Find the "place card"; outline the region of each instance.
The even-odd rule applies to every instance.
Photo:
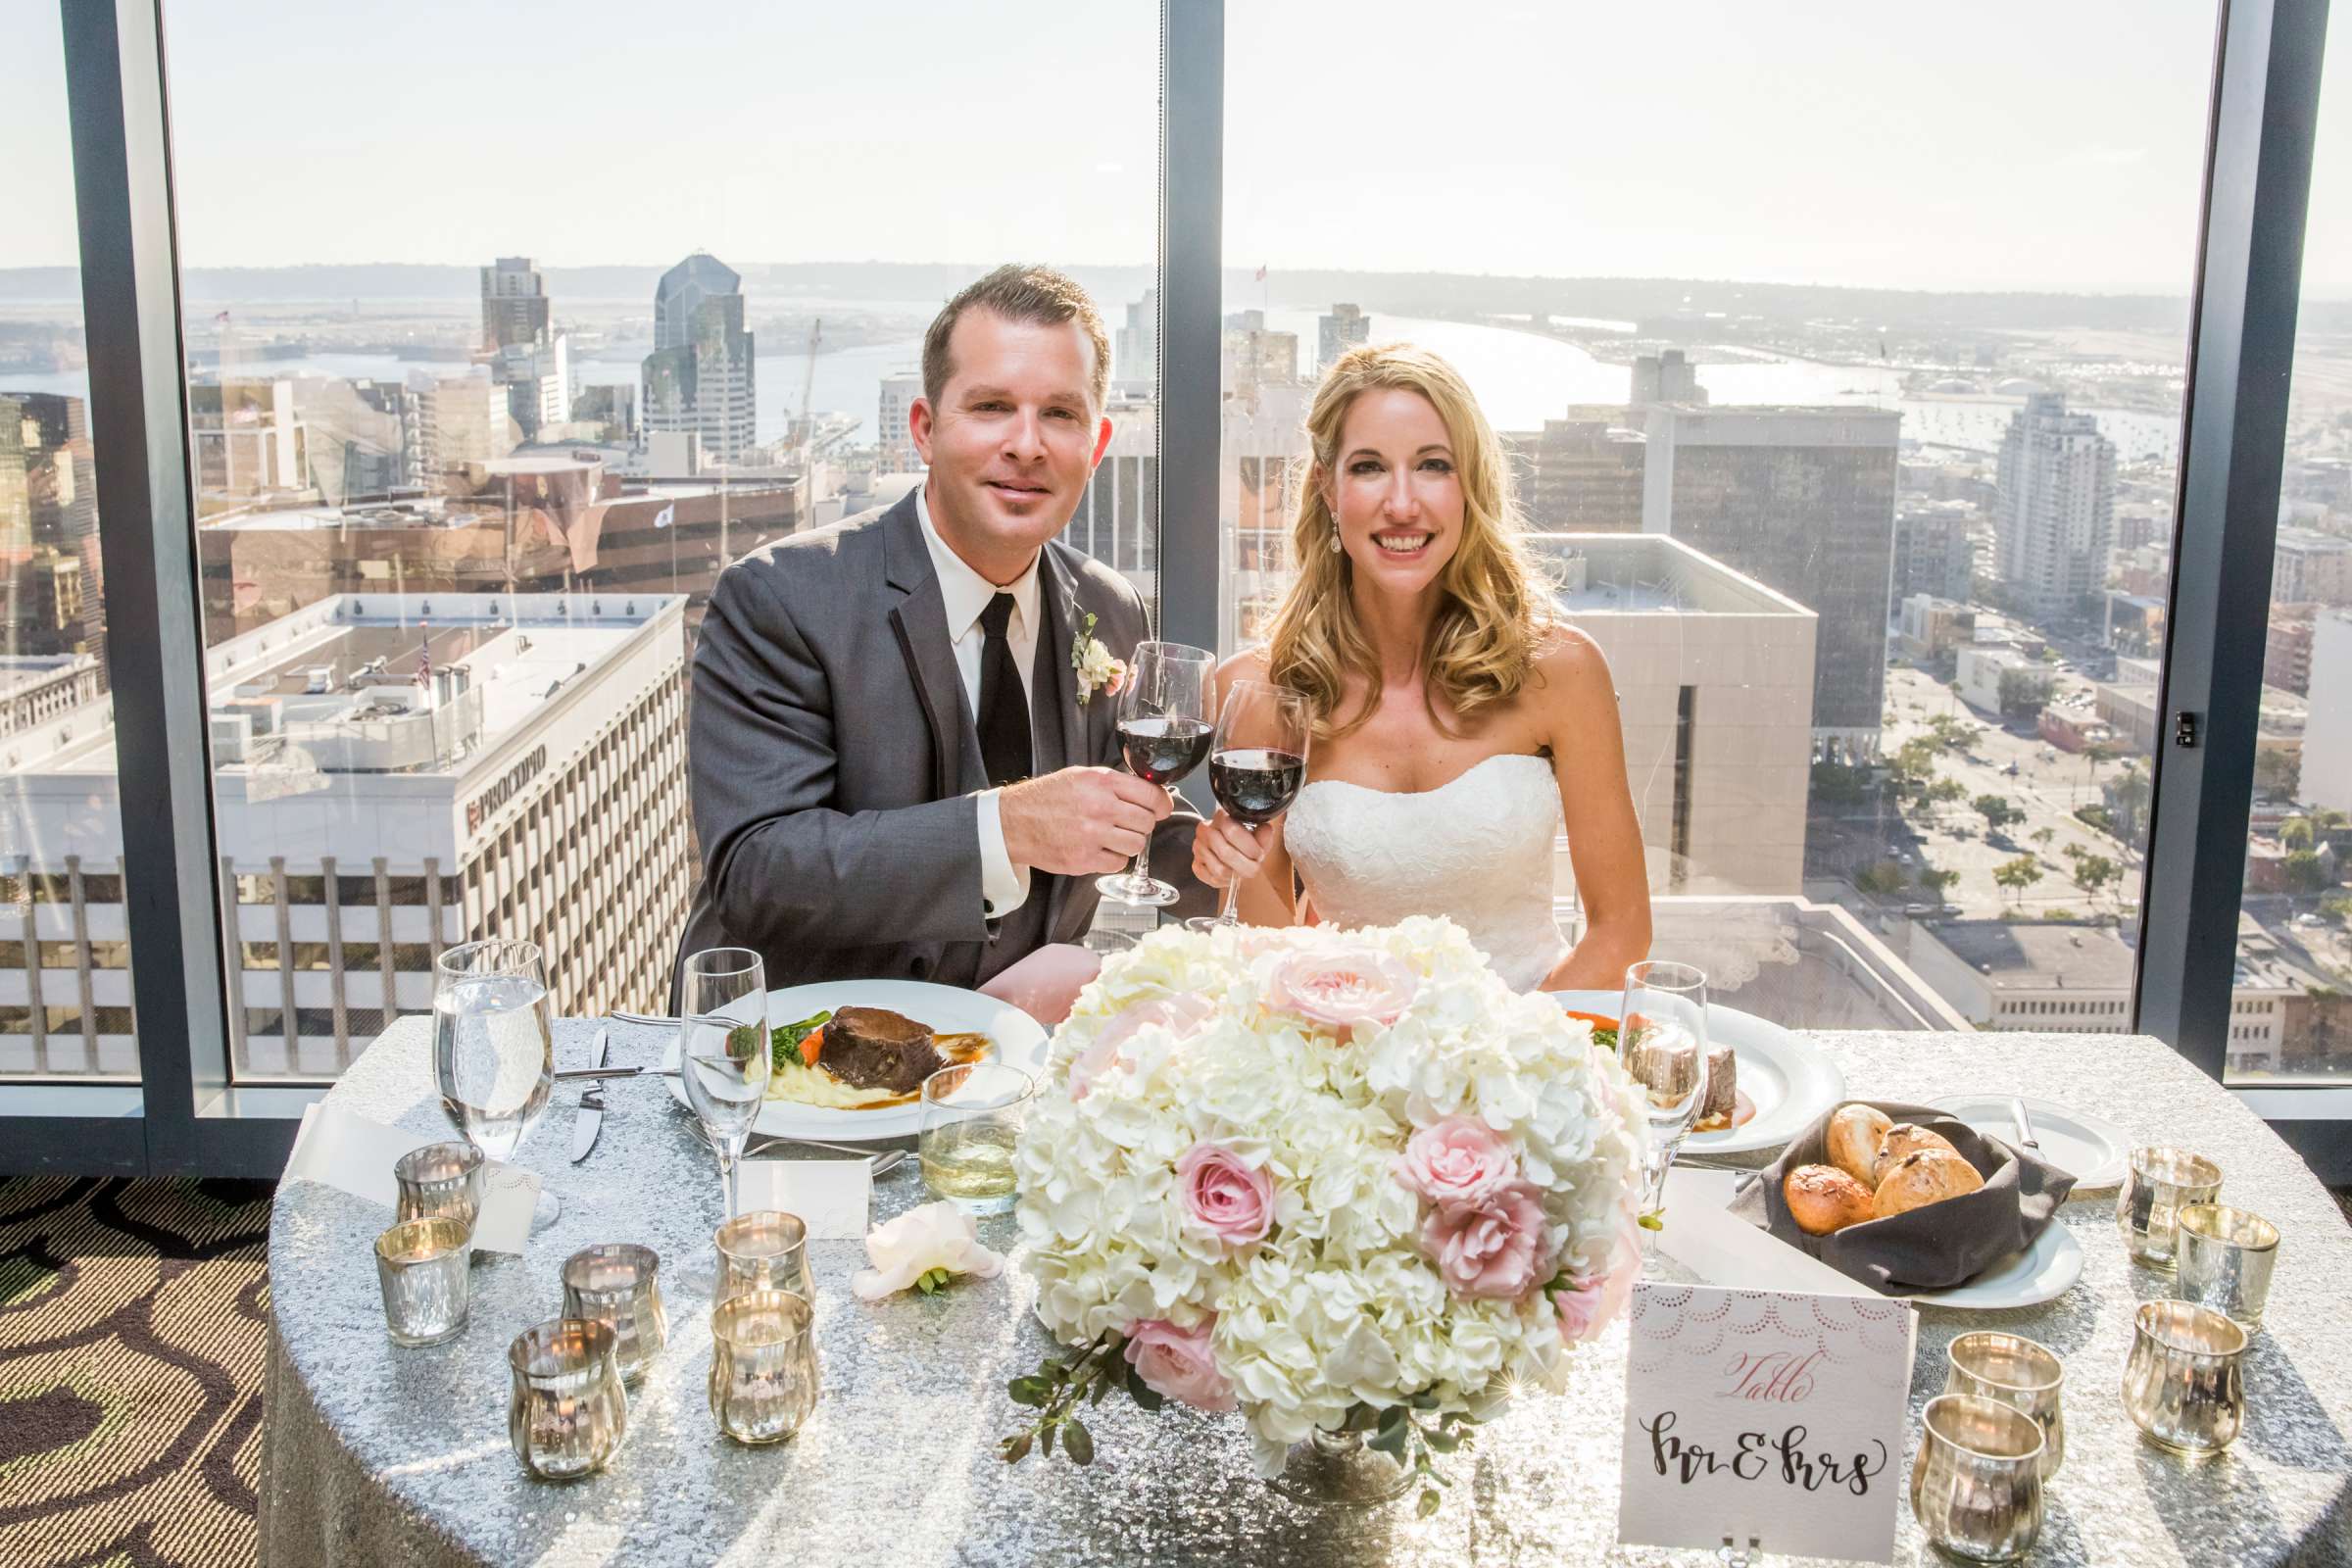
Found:
[[[424,1134],[377,1123],[322,1102],[306,1106],[297,1139],[283,1176],[318,1182],[396,1210],[399,1196],[392,1168],[401,1156],[427,1144],[448,1141],[452,1134]],[[471,1238],[472,1249],[519,1255],[525,1250],[540,1186],[536,1174],[520,1166],[499,1161],[485,1162],[483,1204]]]
[[[1916,1313],[1907,1303],[1862,1295],[1747,1290],[1643,1281],[1637,1285],[1632,1308],[1618,1538],[1621,1543],[1702,1549],[1756,1541],[1767,1554],[1891,1562],[1902,1494],[1905,1420],[1916,1338]]]
[[[1741,1174],[1678,1166],[1669,1172],[1663,1200],[1665,1218],[1657,1242],[1658,1250],[1687,1269],[1695,1283],[1815,1294],[1879,1298],[1867,1287],[1728,1211]]]
[[[866,1159],[745,1160],[740,1167],[739,1200],[741,1211],[778,1210],[799,1216],[811,1240],[862,1240],[867,1234],[871,1188],[870,1164]]]

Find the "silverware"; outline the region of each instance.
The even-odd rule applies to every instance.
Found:
[[[596,1067],[579,1069],[560,1070],[554,1076],[557,1081],[605,1081],[637,1076],[650,1071],[659,1075],[663,1069],[651,1069],[633,1065],[614,1067]]]
[[[651,1015],[615,1010],[608,1014],[613,1021],[640,1026],[675,1028],[681,1020],[673,1015]]]
[[[2011,1111],[2015,1130],[2021,1149],[2034,1151],[2038,1153],[2040,1147],[2034,1135],[2033,1126],[2022,1097],[2012,1097]]]
[[[600,1133],[605,1110],[601,1089],[592,1089],[582,1094],[573,1123],[570,1161],[576,1163],[583,1161],[591,1152]],[[610,1043],[608,1030],[599,1028],[592,1052],[592,1070],[604,1068]]]
[[[873,1174],[880,1174],[897,1166],[907,1157],[907,1152],[901,1150],[873,1152],[829,1144],[813,1144],[806,1140],[777,1138],[747,1147],[745,1157],[759,1157],[787,1147],[815,1148],[867,1159]]]

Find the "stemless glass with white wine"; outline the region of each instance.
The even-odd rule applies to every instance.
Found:
[[[926,1079],[922,1087],[918,1153],[923,1179],[933,1193],[970,1214],[996,1214],[1011,1209],[1015,1195],[1014,1150],[1028,1103],[1035,1093],[1035,1080],[1027,1074],[998,1062],[983,1061],[947,1067]]]
[[[446,1113],[456,1129],[487,1158],[508,1162],[549,1101],[554,1079],[552,1037],[542,951],[532,942],[492,938],[448,949],[435,961],[433,1060],[436,1085]],[[554,1223],[562,1204],[543,1186],[532,1217],[535,1231]]]

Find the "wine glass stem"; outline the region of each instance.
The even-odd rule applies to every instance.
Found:
[[[732,1135],[717,1141],[716,1146],[722,1183],[724,1209],[723,1218],[730,1220],[738,1216],[739,1208],[739,1176],[742,1148],[747,1140],[741,1135]]]
[[[1130,884],[1139,889],[1152,880],[1150,868],[1150,852],[1148,847],[1145,851],[1139,853],[1131,869],[1130,876]]]
[[[1238,877],[1227,884],[1222,898],[1218,925],[1231,927],[1238,925],[1237,910],[1239,891],[1241,883]]]

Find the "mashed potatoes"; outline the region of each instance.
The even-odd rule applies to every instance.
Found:
[[[772,1070],[767,1092],[768,1099],[786,1100],[822,1107],[849,1109],[869,1107],[905,1099],[884,1088],[858,1089],[817,1068],[789,1059]]]

